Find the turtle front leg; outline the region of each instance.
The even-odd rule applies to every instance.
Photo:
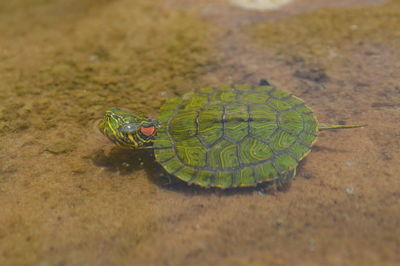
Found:
[[[259,183],[257,186],[260,192],[264,194],[268,194],[276,192],[276,191],[285,192],[290,188],[293,177],[296,175],[296,169],[291,170],[285,174],[281,174],[278,178],[272,181],[268,182]]]

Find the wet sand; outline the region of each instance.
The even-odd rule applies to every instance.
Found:
[[[237,8],[224,1],[69,0],[18,0],[0,4],[0,237],[0,265],[396,265],[400,260],[400,131],[398,124],[400,113],[400,1],[340,1],[298,0],[277,10],[260,12]],[[305,100],[322,123],[366,123],[364,128],[321,133],[317,143],[308,157],[302,161],[290,188],[282,193],[273,188],[221,190],[200,188],[183,184],[170,184],[163,171],[147,152],[133,152],[114,148],[93,128],[105,109],[115,106],[141,111],[155,117],[161,104],[167,99],[206,86],[233,83],[257,83],[260,78],[267,78],[279,87]]]

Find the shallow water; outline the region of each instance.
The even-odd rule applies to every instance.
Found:
[[[228,1],[138,0],[97,1],[93,0],[18,0],[0,2],[0,205],[0,265],[344,265],[395,265],[399,261],[400,231],[400,130],[397,125],[400,114],[400,1],[336,1],[298,0],[273,11],[250,11],[230,5]],[[320,121],[328,123],[367,123],[366,128],[321,133],[314,149],[299,167],[297,176],[287,191],[248,189],[228,191],[205,189],[178,184],[169,185],[164,173],[147,152],[131,152],[114,148],[93,128],[105,109],[115,105],[157,116],[158,109],[165,100],[204,86],[232,83],[257,83],[260,78],[267,78],[281,88],[303,99],[312,107]]]

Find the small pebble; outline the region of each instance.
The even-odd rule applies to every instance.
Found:
[[[246,9],[261,10],[267,10],[276,9],[287,3],[291,2],[291,0],[231,0],[232,4]]]
[[[315,251],[316,247],[316,241],[314,239],[310,239],[309,242],[309,250],[311,251]]]
[[[278,226],[278,227],[283,225],[283,219],[279,218],[275,220],[276,226]]]
[[[355,189],[351,187],[347,188],[346,189],[346,193],[349,195],[355,195]]]
[[[98,56],[96,55],[92,55],[89,57],[89,61],[94,61],[98,60]]]
[[[357,30],[358,29],[358,25],[351,25],[350,29],[353,30]]]
[[[331,50],[330,52],[329,50],[328,58],[331,59],[336,57],[339,55],[337,53]]]

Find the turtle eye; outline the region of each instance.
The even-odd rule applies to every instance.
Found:
[[[124,124],[120,129],[121,132],[125,134],[128,134],[134,132],[136,129],[137,131],[137,125],[136,125],[132,123],[126,123],[128,124]]]
[[[142,126],[140,129],[140,132],[144,135],[148,137],[152,136],[154,133],[156,129],[155,126],[151,126],[147,127]]]

